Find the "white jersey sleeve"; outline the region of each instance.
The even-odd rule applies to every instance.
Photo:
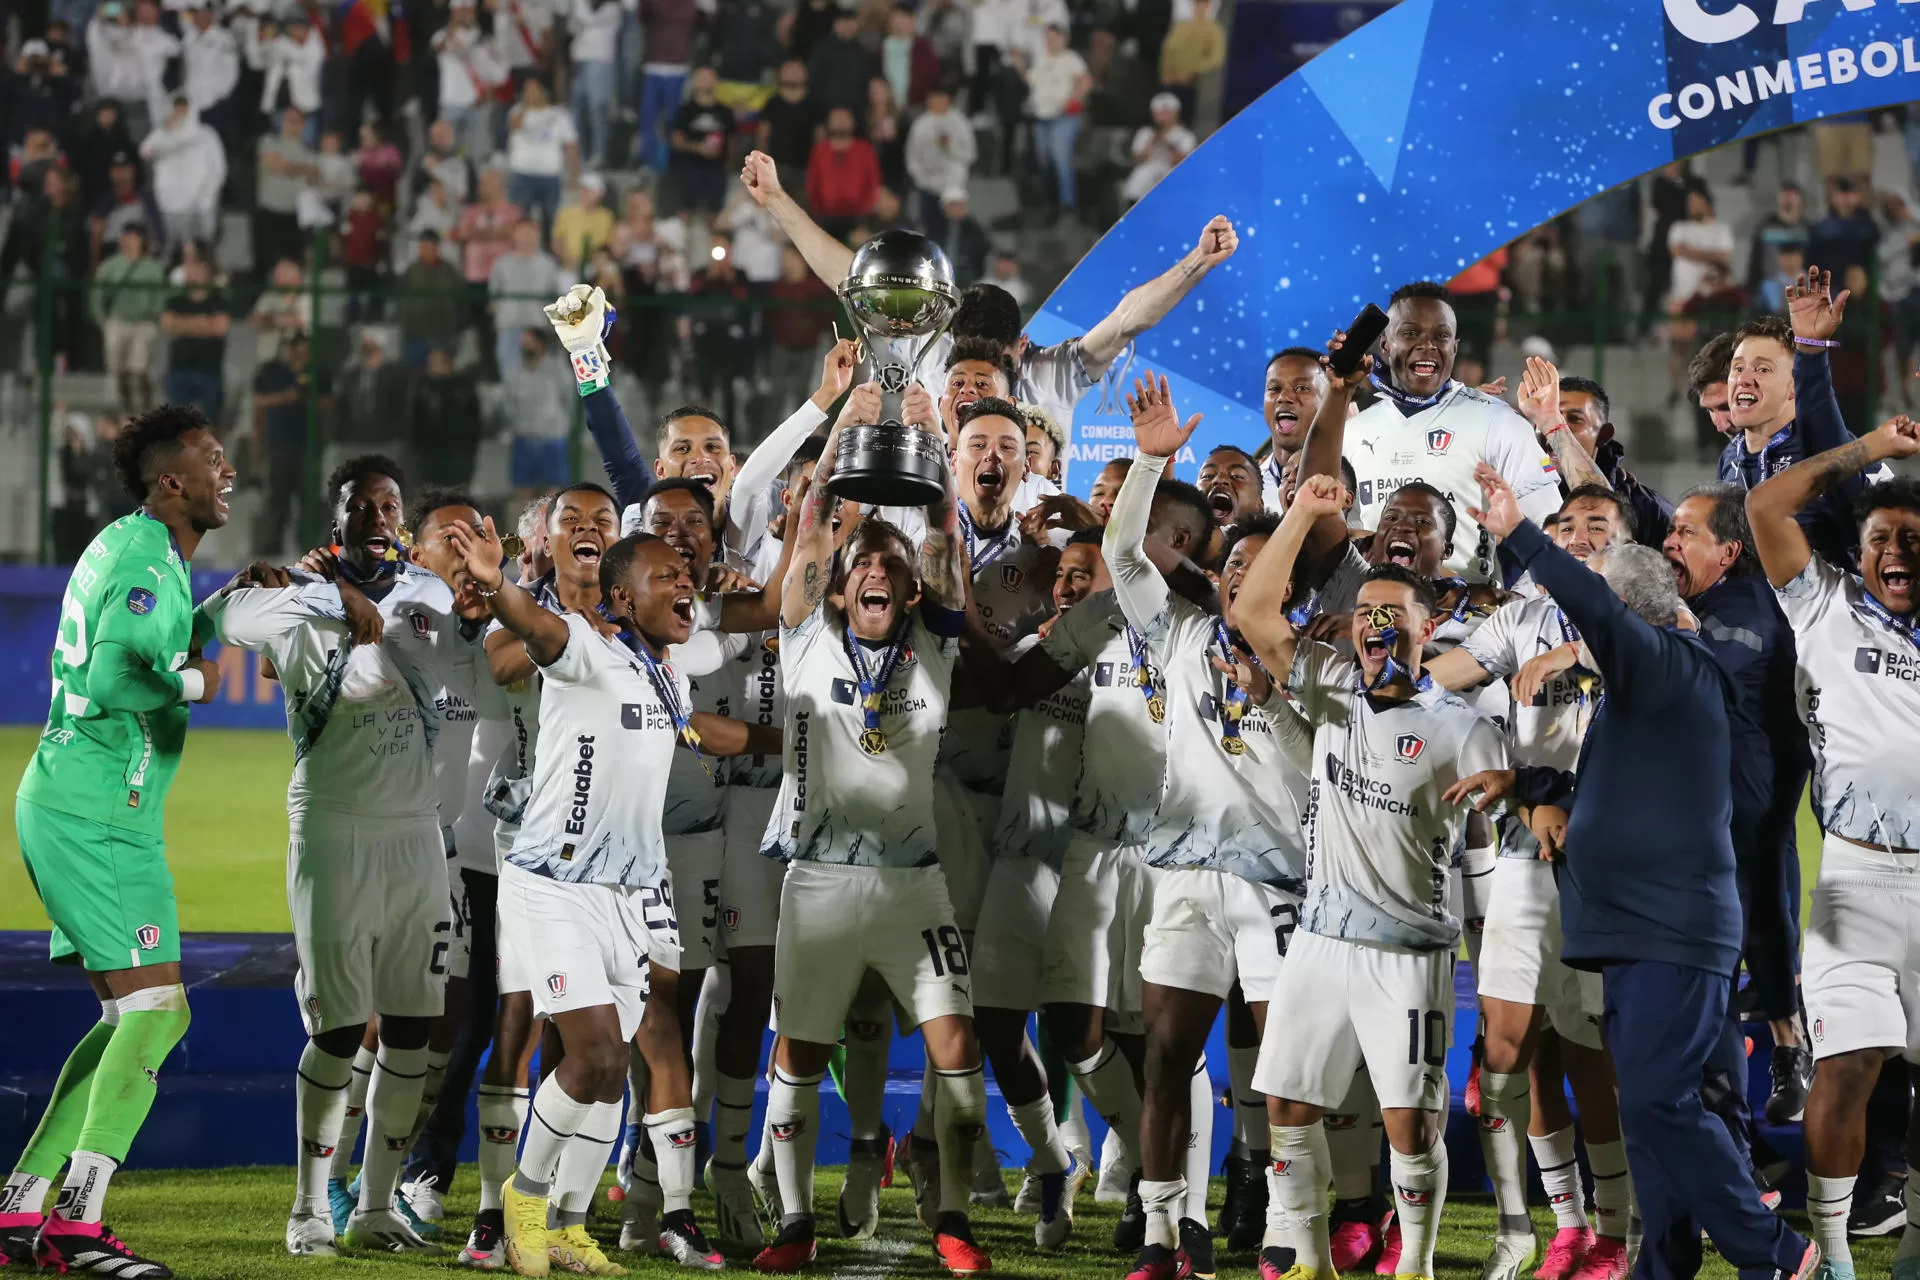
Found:
[[[1545,451],[1529,422],[1503,402],[1489,398],[1487,435],[1484,447],[1485,460],[1507,480],[1514,492],[1523,514],[1536,523],[1541,523],[1560,508],[1559,474],[1550,454]],[[1463,508],[1458,513],[1463,522],[1468,519]],[[1472,505],[1480,505],[1476,492]]]
[[[773,487],[799,447],[825,420],[826,415],[808,399],[753,449],[734,477],[726,519],[725,538],[727,549],[750,562],[754,560],[777,501]]]
[[[1166,764],[1166,725],[1151,718],[1147,703],[1152,691],[1165,689],[1165,673],[1142,643],[1136,646],[1112,590],[1092,595],[1061,616],[1041,643],[1042,650],[1062,671],[1088,679],[1088,700],[1080,770],[1073,794],[1071,822],[1076,829],[1121,844],[1138,844],[1149,830],[1160,799]],[[1136,657],[1144,660],[1146,681],[1143,685]]]

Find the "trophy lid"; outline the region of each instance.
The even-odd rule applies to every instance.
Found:
[[[944,326],[959,302],[951,264],[938,244],[923,234],[905,229],[889,229],[874,236],[856,251],[848,273],[839,289],[840,297],[859,323],[878,336],[899,337],[928,334]]]

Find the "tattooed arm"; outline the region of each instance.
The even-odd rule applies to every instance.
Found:
[[[1089,378],[1098,381],[1125,346],[1160,322],[1210,270],[1233,254],[1239,241],[1230,220],[1217,215],[1203,230],[1195,247],[1161,275],[1129,291],[1111,313],[1101,320],[1081,340],[1080,351],[1083,368]]]
[[[1813,553],[1796,515],[1802,508],[1872,465],[1890,459],[1912,456],[1920,452],[1920,427],[1903,415],[1891,419],[1871,434],[1801,461],[1751,490],[1745,502],[1757,553],[1772,585],[1784,588],[1804,571]]]
[[[829,437],[797,513],[790,514],[790,558],[780,596],[780,621],[784,627],[797,627],[811,616],[827,595],[835,549],[832,526],[833,502],[829,489],[841,431],[849,425],[877,423],[881,412],[879,384],[870,382],[860,385],[850,394]]]
[[[1520,410],[1549,449],[1562,478],[1569,490],[1589,484],[1609,490],[1612,486],[1593,458],[1575,437],[1562,415],[1560,403],[1560,373],[1553,363],[1533,355],[1527,361],[1518,398]]]
[[[958,514],[958,501],[952,469],[949,465],[945,470],[945,493],[943,499],[928,506],[928,532],[921,548],[919,570],[923,595],[933,606],[956,613],[966,612],[969,602],[969,569]]]

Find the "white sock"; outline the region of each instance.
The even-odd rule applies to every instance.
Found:
[[[1267,1149],[1268,1129],[1266,1098],[1251,1084],[1260,1046],[1237,1046],[1229,1044],[1227,1048],[1228,1064],[1234,1102],[1234,1136],[1250,1153],[1264,1153]]]
[[[359,1209],[364,1210],[391,1209],[398,1176],[411,1142],[414,1123],[425,1083],[429,1053],[427,1048],[398,1049],[381,1044],[368,1092],[366,1140],[362,1163]]]
[[[77,1150],[71,1154],[66,1177],[55,1204],[54,1213],[72,1223],[95,1224],[101,1221],[106,1190],[119,1162],[99,1153]]]
[[[16,1170],[7,1181],[4,1190],[0,1190],[0,1213],[17,1214],[44,1214],[45,1197],[52,1184],[49,1178]]]
[[[1139,1167],[1138,1149],[1142,1104],[1139,1088],[1130,1064],[1110,1038],[1094,1057],[1067,1065],[1089,1102],[1108,1125],[1114,1140],[1121,1144],[1126,1165],[1130,1169]]]
[[[480,1210],[496,1210],[502,1207],[501,1188],[513,1173],[521,1137],[527,1122],[530,1094],[525,1088],[482,1084],[478,1090],[478,1114],[480,1133],[478,1160],[481,1185]]]
[[[557,1073],[547,1076],[532,1099],[520,1159],[514,1175],[515,1188],[522,1194],[545,1198],[555,1180],[562,1155],[568,1143],[584,1125],[594,1103],[572,1098],[560,1084]]]
[[[1896,1261],[1920,1256],[1920,1175],[1909,1165],[1904,1190],[1904,1201],[1906,1220],[1896,1252]]]
[[[969,1209],[974,1148],[984,1134],[986,1117],[986,1095],[983,1064],[973,1068],[954,1071],[938,1070],[932,1071],[934,1126],[937,1137],[941,1175],[940,1212],[966,1215]]]
[[[782,1225],[812,1217],[815,1160],[820,1112],[820,1075],[792,1076],[774,1067],[767,1112],[767,1135],[784,1213]]]
[[[1177,1218],[1184,1213],[1188,1195],[1184,1178],[1177,1177],[1167,1181],[1150,1181],[1143,1178],[1138,1185],[1138,1192],[1145,1210],[1146,1220],[1144,1243],[1149,1246],[1158,1245],[1171,1249],[1179,1247]]]
[[[439,1100],[450,1055],[429,1049],[426,1064],[426,1072],[420,1100],[409,1137],[408,1150],[415,1143]]]
[[[1848,1242],[1847,1225],[1856,1180],[1854,1176],[1827,1178],[1809,1172],[1807,1176],[1806,1211],[1812,1235],[1828,1262],[1851,1269],[1852,1261]]]
[[[718,1167],[744,1169],[747,1163],[746,1142],[750,1134],[756,1082],[751,1078],[737,1078],[716,1072],[713,1104],[714,1162]]]
[[[332,1158],[329,1178],[346,1180],[352,1168],[352,1158],[363,1124],[372,1074],[376,1064],[376,1052],[363,1046],[357,1049],[352,1062],[352,1074],[338,1142]]]
[[[1337,1112],[1325,1112],[1323,1119],[1331,1179],[1336,1200],[1366,1199],[1373,1195],[1382,1139],[1382,1118],[1370,1078],[1363,1067],[1355,1076]]]
[[[1527,1211],[1526,1158],[1523,1136],[1531,1108],[1529,1079],[1524,1072],[1504,1073],[1481,1070],[1480,1140],[1486,1167],[1492,1182],[1498,1219],[1497,1230],[1502,1235],[1532,1233]]]
[[[1297,1265],[1311,1267],[1315,1275],[1332,1274],[1327,1196],[1329,1159],[1328,1134],[1321,1123],[1307,1126],[1270,1126],[1271,1157],[1267,1174],[1269,1197],[1263,1245],[1294,1249]]]
[[[296,1216],[326,1216],[330,1213],[326,1185],[340,1137],[351,1084],[354,1078],[352,1059],[323,1052],[312,1040],[304,1047],[296,1074],[296,1124],[299,1146],[296,1169],[296,1193],[292,1212]]]
[[[1008,1106],[1009,1114],[1016,1129],[1033,1152],[1029,1168],[1032,1173],[1046,1174],[1064,1172],[1070,1161],[1066,1145],[1055,1119],[1052,1100],[1044,1091],[1038,1100],[1024,1104]]]
[[[617,1102],[594,1102],[575,1135],[563,1150],[553,1185],[553,1198],[559,1212],[559,1224],[563,1227],[585,1222],[612,1152],[619,1140],[621,1129],[621,1103]]]
[[[1586,1229],[1589,1225],[1584,1207],[1579,1169],[1575,1153],[1575,1131],[1571,1125],[1543,1136],[1529,1136],[1529,1142],[1559,1229]]]
[[[881,1134],[892,1026],[889,1021],[855,1017],[861,1010],[850,1011],[845,1028],[843,1081],[849,1118],[849,1137],[855,1140],[876,1140]]]
[[[1085,1153],[1091,1170],[1092,1141],[1085,1117],[1084,1097],[1079,1090],[1070,1084],[1066,1118],[1059,1126],[1061,1136],[1070,1152]]]
[[[1398,1273],[1404,1275],[1433,1276],[1433,1255],[1438,1226],[1445,1199],[1447,1179],[1447,1153],[1443,1135],[1428,1152],[1408,1156],[1394,1149],[1390,1156],[1390,1172],[1395,1191],[1395,1206],[1401,1228],[1402,1252]]]
[[[1626,1241],[1632,1204],[1632,1187],[1622,1140],[1607,1143],[1585,1143],[1589,1167],[1593,1180],[1594,1224],[1597,1236]]]
[[[1186,1198],[1180,1215],[1203,1225],[1208,1223],[1207,1200],[1212,1169],[1212,1146],[1216,1100],[1204,1052],[1190,1078],[1190,1126],[1184,1169]]]
[[[938,1139],[938,1128],[935,1114],[937,1094],[934,1069],[930,1061],[923,1064],[923,1075],[916,1116],[912,1132],[915,1139],[927,1143],[936,1143]],[[972,1166],[970,1159],[967,1168],[970,1176]]]
[[[730,993],[729,971],[727,966],[715,964],[701,972],[701,992],[696,1004],[692,1045],[692,1105],[697,1119],[710,1121],[717,1085],[717,1067],[715,1063],[720,1020]],[[689,981],[691,976],[682,974],[682,981]]]
[[[663,1199],[663,1212],[670,1213],[691,1208],[691,1197],[694,1187],[696,1155],[695,1115],[691,1106],[645,1115],[644,1122],[659,1170],[659,1182]]]

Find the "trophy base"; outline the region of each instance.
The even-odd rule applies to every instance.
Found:
[[[946,492],[946,443],[934,434],[895,422],[851,427],[843,431],[828,488],[837,497],[872,506],[923,507],[943,499]]]

